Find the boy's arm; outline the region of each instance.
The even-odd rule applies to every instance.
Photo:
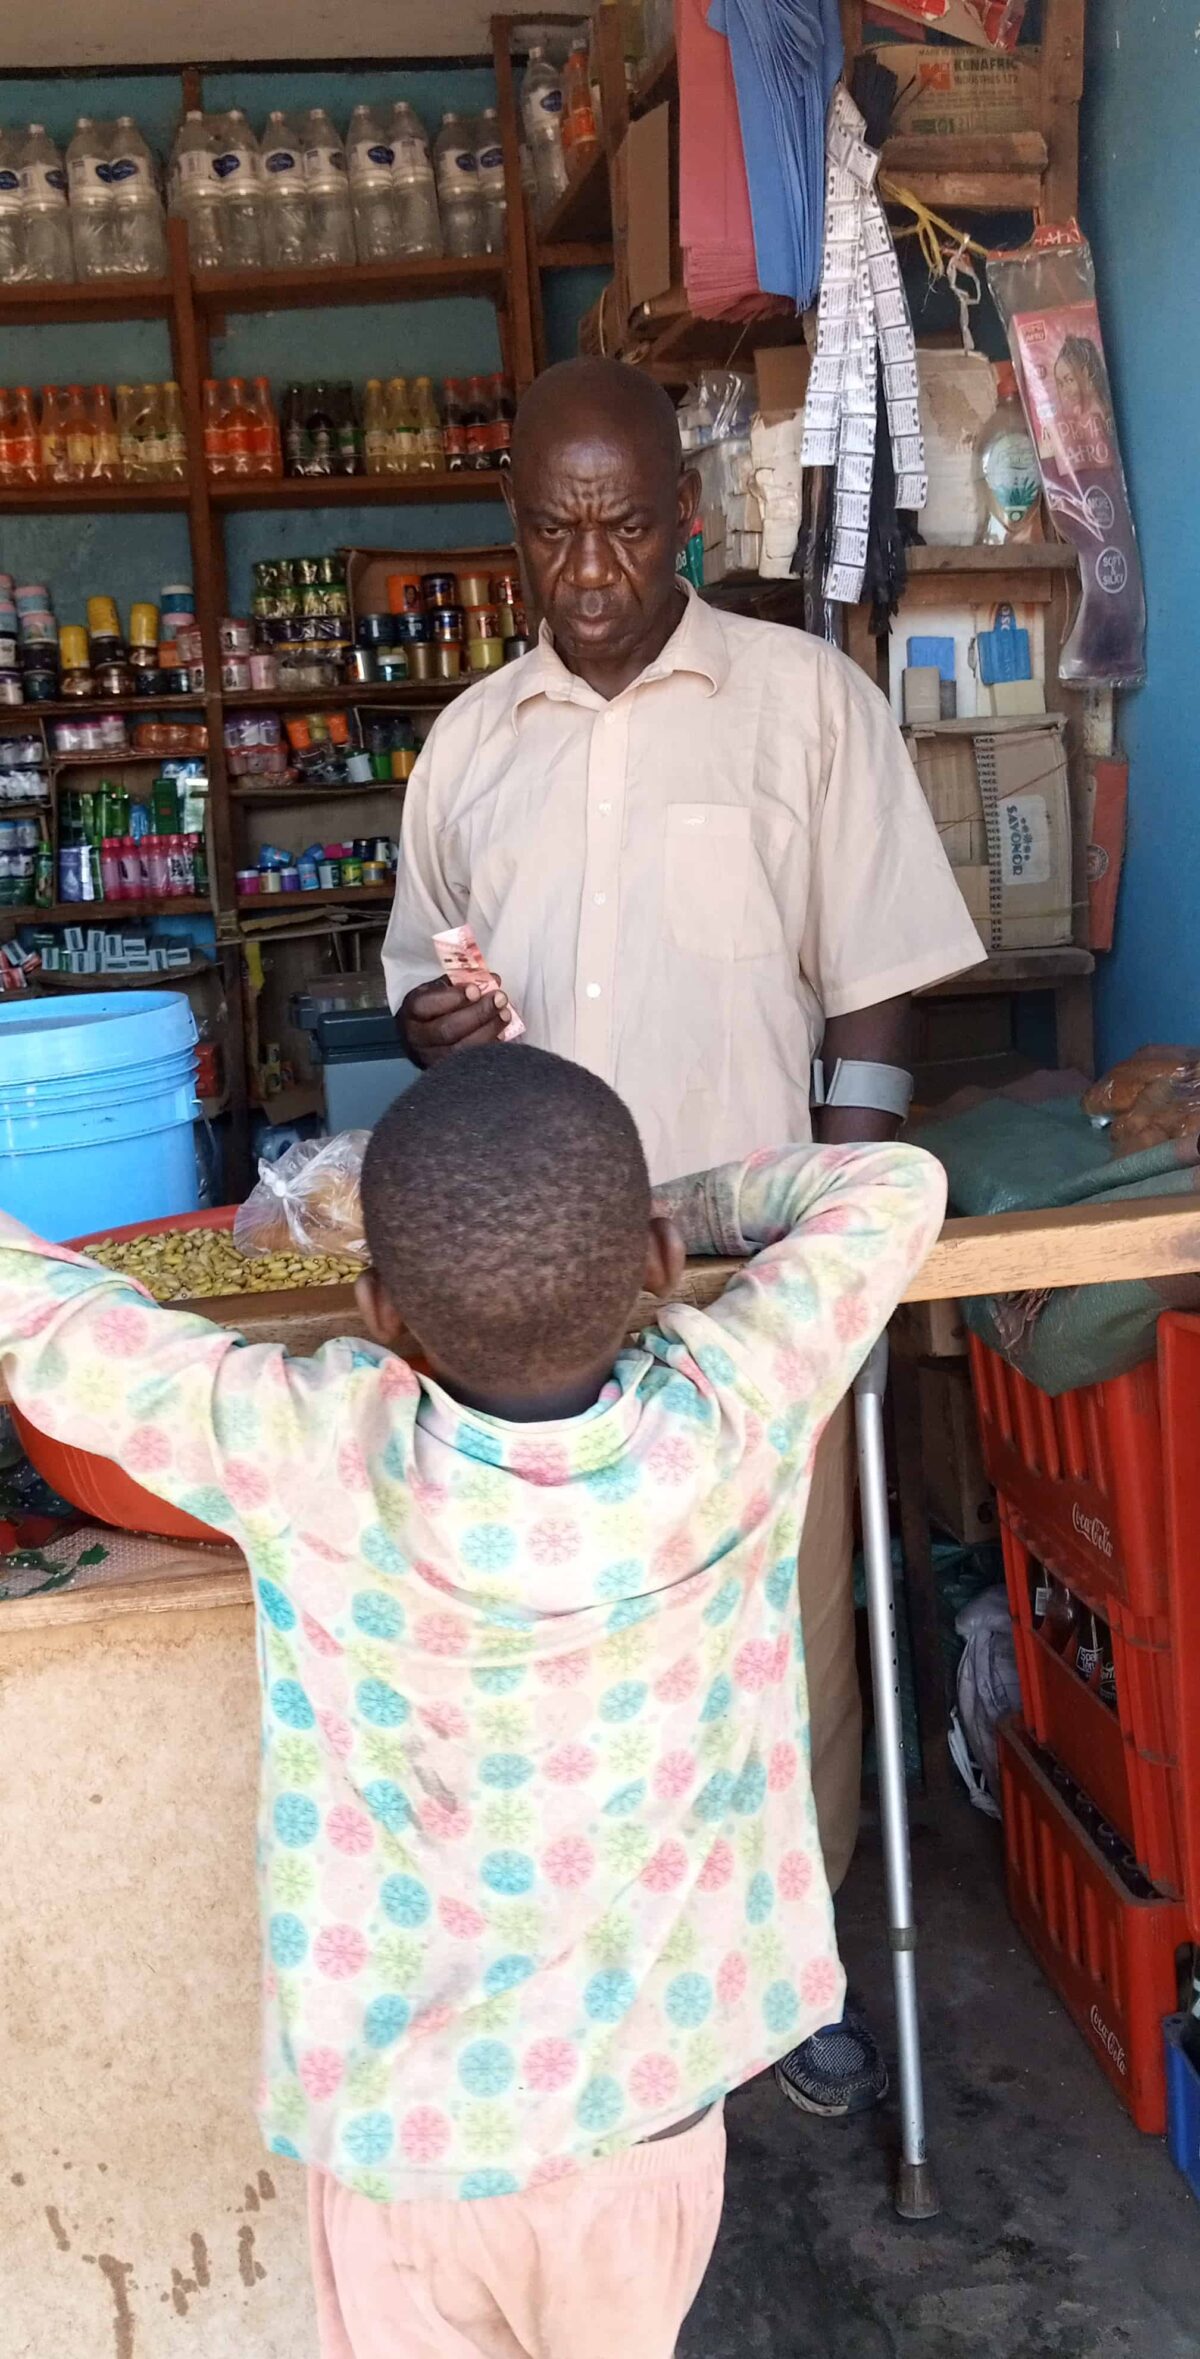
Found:
[[[318,1483],[335,1479],[345,1388],[356,1381],[414,1389],[411,1370],[362,1344],[333,1343],[309,1360],[290,1360],[280,1346],[254,1346],[201,1318],[156,1306],[130,1281],[36,1237],[0,1213],[0,1368],[16,1406],[46,1435],[111,1459],[153,1494],[237,1538],[283,1530],[304,1507]]]
[[[770,1400],[803,1408],[820,1425],[847,1388],[938,1235],[945,1207],[946,1179],[940,1163],[918,1148],[890,1143],[866,1146],[786,1148],[676,1182],[655,1192],[655,1209],[677,1220],[689,1253],[753,1257],[703,1316],[736,1351],[738,1366]],[[671,1305],[661,1323],[681,1335],[695,1314]]]

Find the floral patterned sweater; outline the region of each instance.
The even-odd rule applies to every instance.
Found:
[[[924,1153],[899,1145],[770,1152],[666,1190],[691,1250],[754,1256],[708,1311],[675,1304],[627,1351],[591,1411],[560,1423],[511,1424],[469,1410],[381,1348],[343,1340],[302,1361],[150,1303],[127,1281],[39,1241],[0,1215],[0,1364],[18,1406],[49,1435],[110,1456],[154,1493],[231,1535],[246,1553],[255,1586],[264,1732],[259,1847],[265,1980],[261,2121],[268,2143],[377,2198],[497,2195],[563,2173],[683,2120],[839,2013],[843,1989],[809,1783],[807,1706],[796,1580],[797,1547],[817,1436],[938,1232],[944,1175]]]

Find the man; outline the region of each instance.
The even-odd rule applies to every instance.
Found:
[[[500,1038],[512,999],[532,1041],[597,1071],[632,1107],[657,1182],[815,1133],[824,1143],[891,1138],[907,1106],[908,996],[983,956],[888,706],[858,670],[827,645],[801,632],[715,611],[679,582],[674,566],[697,511],[699,480],[683,468],[673,405],[648,379],[616,362],[572,361],[546,371],[522,400],[514,429],[510,504],[542,625],[537,648],[463,697],[437,721],[408,787],[396,901],[383,955],[390,1002],[418,1065]],[[853,1853],[859,1809],[860,1708],[854,1652],[850,1423],[844,1403],[820,1445],[802,1542],[799,1573],[812,1723],[812,1776],[826,1870],[835,1892]],[[808,2110],[838,2115],[877,2101],[887,2075],[862,2018],[851,2012],[776,2067],[784,2093]],[[504,989],[489,994],[430,979],[432,933],[470,922]],[[819,1049],[829,1103],[810,1125],[810,1070]]]

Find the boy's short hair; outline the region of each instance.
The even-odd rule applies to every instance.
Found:
[[[399,1313],[437,1363],[462,1382],[522,1385],[587,1367],[615,1346],[643,1282],[651,1199],[646,1160],[632,1115],[606,1083],[575,1063],[526,1045],[497,1044],[452,1054],[422,1076],[381,1118],[368,1145],[361,1179],[366,1237],[374,1270]]]

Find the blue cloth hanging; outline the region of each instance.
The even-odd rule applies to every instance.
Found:
[[[819,283],[823,236],[826,109],[842,68],[844,54],[837,0],[711,0],[707,22],[729,41],[748,180],[759,285],[766,292],[790,298],[801,311],[813,301]]]

